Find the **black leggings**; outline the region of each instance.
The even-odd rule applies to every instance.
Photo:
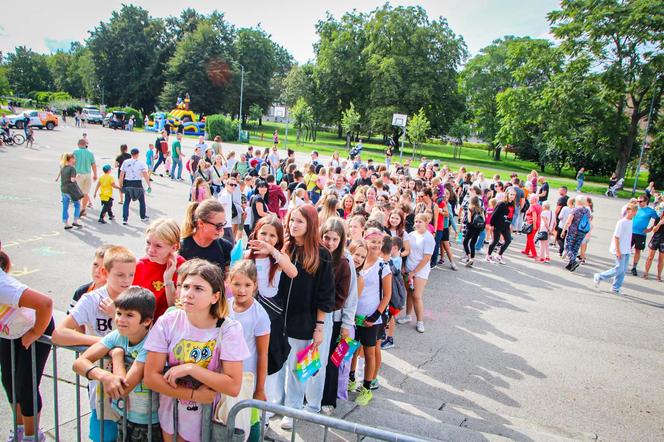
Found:
[[[477,241],[480,234],[480,230],[474,228],[470,225],[468,225],[463,241],[463,246],[465,253],[471,257],[471,258],[475,258],[476,246]]]
[[[493,240],[489,246],[488,255],[492,254],[497,244],[500,240],[501,235],[504,240],[502,245],[499,250],[499,255],[503,256],[503,254],[510,244],[512,240],[510,228],[510,224],[506,224],[499,227],[495,227],[493,236]]]
[[[324,388],[321,404],[323,406],[331,406],[336,407],[337,403],[338,382],[339,376],[339,367],[335,366],[330,357],[328,361],[326,368]],[[329,356],[333,355],[335,349],[338,344],[337,339],[339,339],[342,322],[333,322],[333,326],[331,338]]]
[[[21,415],[28,417],[34,417],[34,411],[32,373],[31,348],[26,349],[22,346],[21,339],[14,339],[15,367],[15,386],[16,402],[21,408]],[[6,339],[0,339],[0,366],[2,370],[2,383],[10,403],[12,399],[11,347],[11,341]],[[40,413],[42,406],[42,401],[39,389],[39,385],[51,348],[50,344],[36,343],[36,354],[37,398],[38,400],[37,409]],[[54,322],[52,318],[51,321],[44,334],[51,335],[54,329]]]

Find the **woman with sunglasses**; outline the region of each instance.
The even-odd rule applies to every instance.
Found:
[[[191,202],[187,208],[181,230],[181,242],[179,254],[187,260],[198,258],[206,260],[220,267],[227,274],[230,263],[230,256],[233,245],[227,240],[220,237],[226,225],[226,215],[223,205],[215,199],[208,199],[202,202]]]

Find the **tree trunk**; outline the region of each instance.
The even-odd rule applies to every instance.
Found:
[[[350,149],[351,136],[350,132],[347,132],[346,137],[346,150],[349,151]]]
[[[494,160],[496,161],[500,161],[501,159],[501,152],[502,148],[498,146],[496,146],[494,150]]]
[[[342,138],[343,133],[343,129],[340,122],[339,124],[338,122],[337,131],[338,131],[337,138]]]
[[[259,121],[258,119],[259,122],[259,126],[262,126],[262,117],[259,117]]]

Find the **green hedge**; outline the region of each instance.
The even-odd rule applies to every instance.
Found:
[[[144,116],[141,111],[131,107],[110,107],[106,109],[107,114],[108,112],[121,111],[127,113],[127,119],[129,119],[132,114],[135,118],[135,123],[134,128],[142,128],[144,124]]]
[[[238,121],[221,114],[206,115],[206,125],[205,129],[207,138],[212,140],[216,136],[221,136],[223,141],[237,141],[238,133]]]

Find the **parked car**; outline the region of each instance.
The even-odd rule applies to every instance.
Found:
[[[58,125],[59,121],[57,116],[51,112],[47,111],[29,110],[13,115],[8,115],[7,117],[10,127],[22,129],[24,124],[25,118],[24,113],[27,113],[30,119],[30,126],[42,129],[52,130]]]
[[[102,125],[109,128],[118,129],[124,129],[127,122],[127,113],[122,111],[114,111],[106,114],[103,120]]]
[[[98,108],[86,106],[82,110],[81,115],[88,123],[95,124],[102,124],[104,118]]]

